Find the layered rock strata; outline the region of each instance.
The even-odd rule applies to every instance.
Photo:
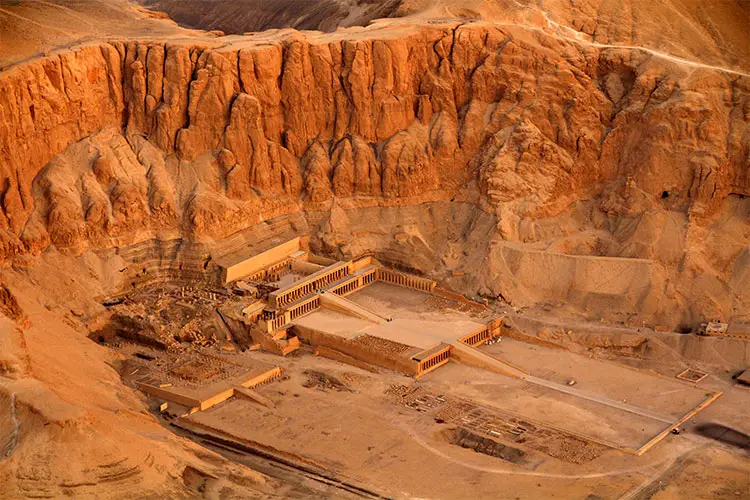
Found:
[[[1,257],[45,250],[51,244],[68,251],[136,242],[161,234],[218,239],[260,222],[298,211],[328,211],[331,207],[396,206],[448,200],[469,202],[495,218],[499,238],[555,251],[653,259],[677,273],[688,263],[695,273],[710,271],[721,282],[729,282],[746,237],[719,257],[700,255],[685,262],[687,240],[705,238],[730,197],[750,194],[750,78],[721,70],[686,65],[639,50],[595,47],[536,30],[477,23],[452,23],[339,32],[330,36],[284,32],[200,43],[113,42],[89,44],[11,69],[0,76]],[[675,253],[661,252],[657,242],[666,225],[648,220],[661,214],[684,216]],[[590,208],[588,218],[572,229],[550,222],[569,213],[581,202]],[[598,244],[575,245],[558,241],[582,230],[606,233]],[[633,238],[641,227],[645,238]]]

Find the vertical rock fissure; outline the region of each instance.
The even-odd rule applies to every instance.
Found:
[[[12,392],[10,400],[10,420],[12,427],[8,442],[6,446],[4,455],[6,458],[10,457],[13,452],[19,444],[20,432],[20,422],[17,416],[16,401],[16,393]]]

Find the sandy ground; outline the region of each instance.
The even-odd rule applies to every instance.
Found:
[[[707,388],[703,390],[703,385],[694,387],[677,379],[648,373],[583,355],[546,348],[532,344],[521,342],[511,338],[504,338],[501,342],[482,348],[485,352],[500,356],[527,370],[533,375],[563,385],[571,380],[575,381],[574,389],[595,393],[604,394],[613,399],[619,400],[677,418],[681,417],[706,397]]]
[[[59,49],[72,46],[95,38],[120,37],[189,37],[199,35],[205,36],[205,32],[182,28],[162,14],[149,12],[133,3],[126,0],[51,0],[47,1],[24,1],[4,2],[0,7],[0,67],[20,62]]]
[[[523,381],[473,368],[452,363],[420,379],[432,392],[443,392],[456,387],[463,396],[486,405],[545,424],[628,448],[638,449],[654,436],[669,426],[669,422],[628,411],[591,399],[586,399],[532,382]],[[703,399],[696,397],[696,405]],[[598,395],[609,396],[605,391]],[[635,392],[635,388],[631,387],[631,392]]]
[[[662,428],[665,424],[544,387],[450,363],[417,381],[385,370],[372,373],[302,352],[287,358],[257,352],[229,353],[207,349],[245,367],[260,363],[280,364],[289,378],[261,387],[258,392],[276,403],[272,409],[233,399],[191,418],[230,436],[250,439],[308,459],[343,478],[389,496],[400,498],[439,498],[618,497],[646,498],[645,493],[683,497],[694,490],[696,498],[743,498],[750,475],[750,461],[741,435],[750,435],[746,417],[750,390],[733,386],[730,377],[711,377],[694,390],[649,397],[689,386],[664,378],[653,378],[603,360],[590,359],[559,349],[553,350],[507,340],[482,348],[528,369],[532,374],[558,383],[575,377],[576,387],[672,416],[681,413],[703,389],[723,390],[726,394],[690,421],[680,435],[670,435],[641,457],[571,439],[571,435],[526,423],[524,442],[505,434],[497,441],[525,453],[526,462],[518,463],[452,444],[446,433],[461,421],[447,419],[447,409],[459,410],[466,401],[499,422],[540,421],[635,446]],[[32,388],[30,378],[0,378],[2,395],[18,394],[15,405],[0,396],[0,431],[7,437],[6,422],[13,422],[11,407],[21,423],[21,440],[10,462],[0,462],[5,494],[24,495],[61,492],[59,484],[87,483],[70,490],[82,496],[111,492],[103,497],[121,497],[123,491],[146,491],[154,495],[187,496],[193,491],[184,478],[194,477],[186,465],[219,477],[229,473],[233,480],[213,480],[206,490],[216,493],[229,486],[236,493],[255,490],[308,498],[314,491],[297,475],[259,476],[243,465],[245,457],[229,455],[230,461],[205,448],[159,424],[151,411],[159,405],[123,384],[115,368],[122,362],[119,355],[87,338],[78,315],[95,308],[92,298],[107,292],[91,285],[119,279],[120,261],[89,255],[86,263],[56,254],[39,262],[28,274],[10,270],[4,274],[33,323],[22,335],[26,346],[16,353],[38,380]],[[438,395],[449,402],[435,409],[405,404],[393,387],[417,391],[419,400]],[[15,325],[8,319],[1,330],[5,363],[17,346]],[[309,383],[311,370],[338,378],[346,390],[341,391]],[[104,467],[114,467],[118,480],[91,475]],[[61,278],[53,270],[61,264],[72,271],[74,278]],[[42,279],[54,280],[54,286],[41,291],[34,285]],[[646,367],[660,367],[659,361],[640,360]],[[569,454],[588,447],[588,455]],[[238,483],[240,477],[251,478],[253,482]],[[265,464],[269,473],[279,468]],[[104,431],[108,439],[96,439]],[[328,489],[321,494],[337,496]]]
[[[685,469],[700,463],[723,462],[719,474],[727,480],[721,490],[704,488],[703,494],[745,492],[745,476],[750,467],[742,447],[722,445],[720,453],[704,453],[713,447],[704,427],[713,425],[707,409],[681,426],[686,432],[678,436],[669,434],[642,457],[623,450],[638,450],[720,389],[730,394],[708,407],[713,411],[727,404],[737,412],[747,401],[748,391],[706,381],[696,386],[670,377],[586,355],[506,338],[496,343],[479,347],[484,352],[510,361],[530,372],[530,380],[521,380],[451,362],[416,381],[384,370],[374,374],[304,353],[281,362],[289,378],[258,390],[276,404],[271,409],[244,401],[229,401],[185,420],[233,439],[247,440],[294,454],[346,480],[391,497],[461,498],[494,497],[511,498],[528,495],[555,496],[556,488],[564,488],[566,498],[594,496],[639,498],[685,487]],[[384,315],[422,326],[422,339],[437,335],[426,318],[443,318],[441,332],[452,332],[470,316],[431,302],[426,294],[378,282],[349,296],[352,301]],[[490,456],[451,443],[452,428],[481,430],[485,424],[523,426],[523,439],[497,432],[492,438],[523,453],[523,460]],[[345,332],[348,327],[369,332],[368,321],[352,320],[337,312],[323,310],[301,318],[305,325]],[[310,372],[332,376],[342,384],[338,387],[316,385]],[[391,340],[419,345],[418,328]],[[391,395],[395,386],[415,390],[413,399]],[[732,429],[743,429],[742,424],[732,419]]]
[[[505,338],[501,342],[479,347],[485,353],[508,360],[530,372],[530,380],[523,381],[452,362],[418,380],[420,399],[434,402],[433,396],[468,403],[474,410],[463,410],[465,416],[441,425],[436,418],[452,413],[445,408],[432,414],[428,404],[413,412],[411,407],[397,404],[386,395],[388,384],[413,386],[409,379],[385,373],[375,376],[322,359],[315,366],[307,356],[296,361],[289,380],[260,390],[278,403],[274,410],[253,408],[246,403],[228,403],[189,419],[237,437],[265,443],[283,444],[345,477],[388,495],[445,498],[470,498],[465,487],[453,489],[440,480],[438,472],[450,462],[450,477],[459,482],[470,469],[484,471],[472,494],[486,497],[495,485],[493,473],[524,475],[524,470],[545,479],[544,488],[552,477],[610,477],[612,490],[602,497],[625,495],[636,498],[656,489],[650,477],[679,476],[681,467],[707,458],[695,450],[707,445],[697,430],[708,421],[701,413],[682,426],[690,429],[684,439],[670,434],[641,458],[613,448],[639,449],[719,390],[728,388],[706,382],[697,386],[666,376],[586,355]],[[441,304],[433,304],[426,294],[379,282],[347,297],[380,315],[393,317],[393,333],[400,321],[415,326],[390,340],[418,346],[446,335],[455,335],[471,317]],[[521,443],[512,443],[527,453],[523,464],[475,453],[469,459],[464,448],[449,444],[441,428],[453,425],[481,426],[475,416],[477,411],[497,422],[524,422],[536,426]],[[557,431],[593,446],[590,457],[573,467],[564,453],[539,451],[561,439]],[[346,322],[345,316],[329,311],[311,314],[301,320],[321,328],[346,330],[347,326],[375,334],[365,321]],[[313,366],[346,381],[352,393],[304,387],[305,369]],[[733,488],[741,485],[742,474],[736,468],[725,469]],[[407,479],[401,478],[390,460],[400,459],[410,472]],[[285,402],[290,393],[304,403],[304,410]],[[730,389],[730,405],[736,408],[743,396]],[[588,492],[603,491],[603,485],[578,485]],[[242,424],[249,414],[259,426],[253,430]],[[577,496],[576,489],[566,484],[565,497]],[[393,454],[388,458],[378,451],[383,447]],[[387,330],[380,326],[376,334],[387,337]],[[618,472],[627,462],[629,475]],[[514,480],[512,489],[525,487]],[[658,468],[651,460],[665,460]],[[336,448],[335,456],[323,451]],[[433,481],[441,485],[435,491]]]
[[[588,463],[575,465],[532,450],[533,469],[448,444],[441,433],[447,425],[436,423],[430,416],[395,403],[385,393],[390,384],[413,384],[408,378],[386,373],[375,375],[319,358],[305,356],[288,361],[288,380],[258,390],[277,404],[273,410],[242,401],[231,401],[192,416],[190,420],[224,431],[228,434],[290,451],[325,467],[346,479],[398,498],[480,498],[555,497],[563,490],[565,498],[585,498],[588,494],[611,499],[632,492],[637,493],[666,470],[672,471],[678,483],[669,487],[678,491],[689,480],[682,468],[698,463],[722,463],[712,478],[713,486],[701,485],[704,496],[720,491],[743,492],[750,463],[727,448],[711,446],[708,441],[693,435],[669,436],[645,456],[637,457],[610,449]],[[457,373],[468,369],[455,364],[429,375],[441,381],[426,380],[419,384],[428,389],[447,389],[441,394],[465,396],[473,391],[457,380]],[[304,372],[311,369],[319,370],[338,378],[353,392],[304,387],[307,378]],[[635,429],[636,419],[628,418],[629,431]],[[542,406],[547,402],[541,399],[532,406]]]

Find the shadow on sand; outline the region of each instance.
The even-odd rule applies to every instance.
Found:
[[[713,423],[699,424],[695,429],[697,433],[703,436],[733,447],[750,452],[750,437],[746,434],[721,424]]]

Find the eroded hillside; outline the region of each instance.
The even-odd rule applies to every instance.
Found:
[[[96,334],[125,289],[164,305],[163,314],[132,306],[136,325],[159,325],[191,310],[196,300],[207,315],[216,313],[216,286],[205,288],[223,260],[252,255],[299,236],[321,262],[374,257],[385,266],[436,280],[460,305],[470,303],[460,291],[540,342],[596,355],[623,352],[646,367],[678,372],[696,363],[727,389],[732,371],[747,365],[746,340],[712,339],[646,330],[647,325],[685,331],[712,317],[736,324],[750,322],[750,85],[745,6],[733,3],[629,2],[280,2],[283,12],[260,9],[242,17],[224,9],[233,2],[210,2],[217,10],[188,25],[225,30],[213,21],[238,22],[237,34],[259,26],[323,28],[365,24],[381,14],[395,17],[324,34],[287,29],[231,36],[181,28],[155,9],[168,4],[193,16],[195,3],[151,1],[152,12],[125,0],[61,2],[7,2],[0,9],[0,243],[0,495],[118,497],[124,492],[158,497],[220,494],[308,497],[325,492],[294,475],[292,486],[233,455],[229,460],[166,429],[149,413],[146,398],[122,383],[156,359],[140,356],[134,366]],[[724,448],[700,447],[685,439],[637,463],[621,456],[604,475],[595,467],[562,477],[554,464],[543,491],[613,496],[649,491],[676,462],[726,476],[698,483],[689,472],[675,472],[668,485],[690,491],[741,491],[747,465]],[[384,406],[365,407],[393,389],[369,376],[342,379],[362,392],[362,406],[332,406],[327,394],[310,396],[300,366],[319,369],[320,357],[278,358],[293,377],[287,407],[311,409],[326,421],[361,410],[380,417]],[[442,451],[423,462],[425,447],[408,428],[382,429],[396,443],[405,443],[426,474],[407,474],[423,480],[444,472]],[[257,355],[276,365],[271,353],[240,353],[218,330],[206,352],[216,358]],[[280,435],[272,445],[296,439],[288,430],[311,436],[309,414],[298,429],[282,428],[264,407],[257,410]],[[743,396],[739,388],[717,415],[728,425],[742,421]],[[523,471],[512,479],[513,492],[541,492],[538,471],[525,479]],[[389,477],[388,465],[406,470],[388,444],[379,473]],[[148,286],[166,281],[176,305],[165,307],[161,292]],[[482,484],[486,495],[507,477],[504,469]],[[446,431],[426,440],[451,453]],[[183,352],[204,348],[185,343],[168,355],[183,363]],[[406,484],[405,491],[431,492],[441,484]],[[461,464],[459,477],[473,482],[480,470]],[[444,384],[446,388],[480,386],[468,378]],[[555,350],[539,363],[548,369],[561,351]],[[366,455],[361,470],[372,470],[373,455]],[[351,449],[371,451],[356,437]],[[311,272],[323,265],[298,262]],[[641,475],[613,471],[621,465]],[[617,426],[597,416],[597,424]]]
[[[482,265],[463,263],[475,277],[492,268],[491,278],[460,283],[467,292],[504,297],[518,303],[574,298],[563,290],[535,291],[536,263],[525,272],[508,252],[539,260],[539,252],[633,259],[624,262],[629,278],[614,288],[632,297],[620,311],[690,320],[703,315],[741,315],[747,304],[738,290],[746,271],[747,208],[750,101],[747,77],[732,72],[684,64],[641,50],[592,47],[547,33],[480,23],[449,23],[441,25],[376,27],[331,35],[282,33],[204,42],[121,42],[93,43],[7,71],[2,77],[2,141],[4,164],[2,228],[4,257],[41,251],[51,244],[73,252],[141,240],[163,232],[195,238],[220,238],[283,214],[328,212],[333,204],[356,218],[361,207],[419,205],[434,202],[466,202],[495,218],[496,235],[458,235],[458,245],[485,247],[494,238],[499,246],[484,251]],[[551,272],[567,275],[599,264],[578,260],[571,264],[552,264]],[[585,284],[579,298],[616,293]],[[429,244],[432,261],[439,262],[450,249]],[[421,271],[438,272],[436,264]]]

